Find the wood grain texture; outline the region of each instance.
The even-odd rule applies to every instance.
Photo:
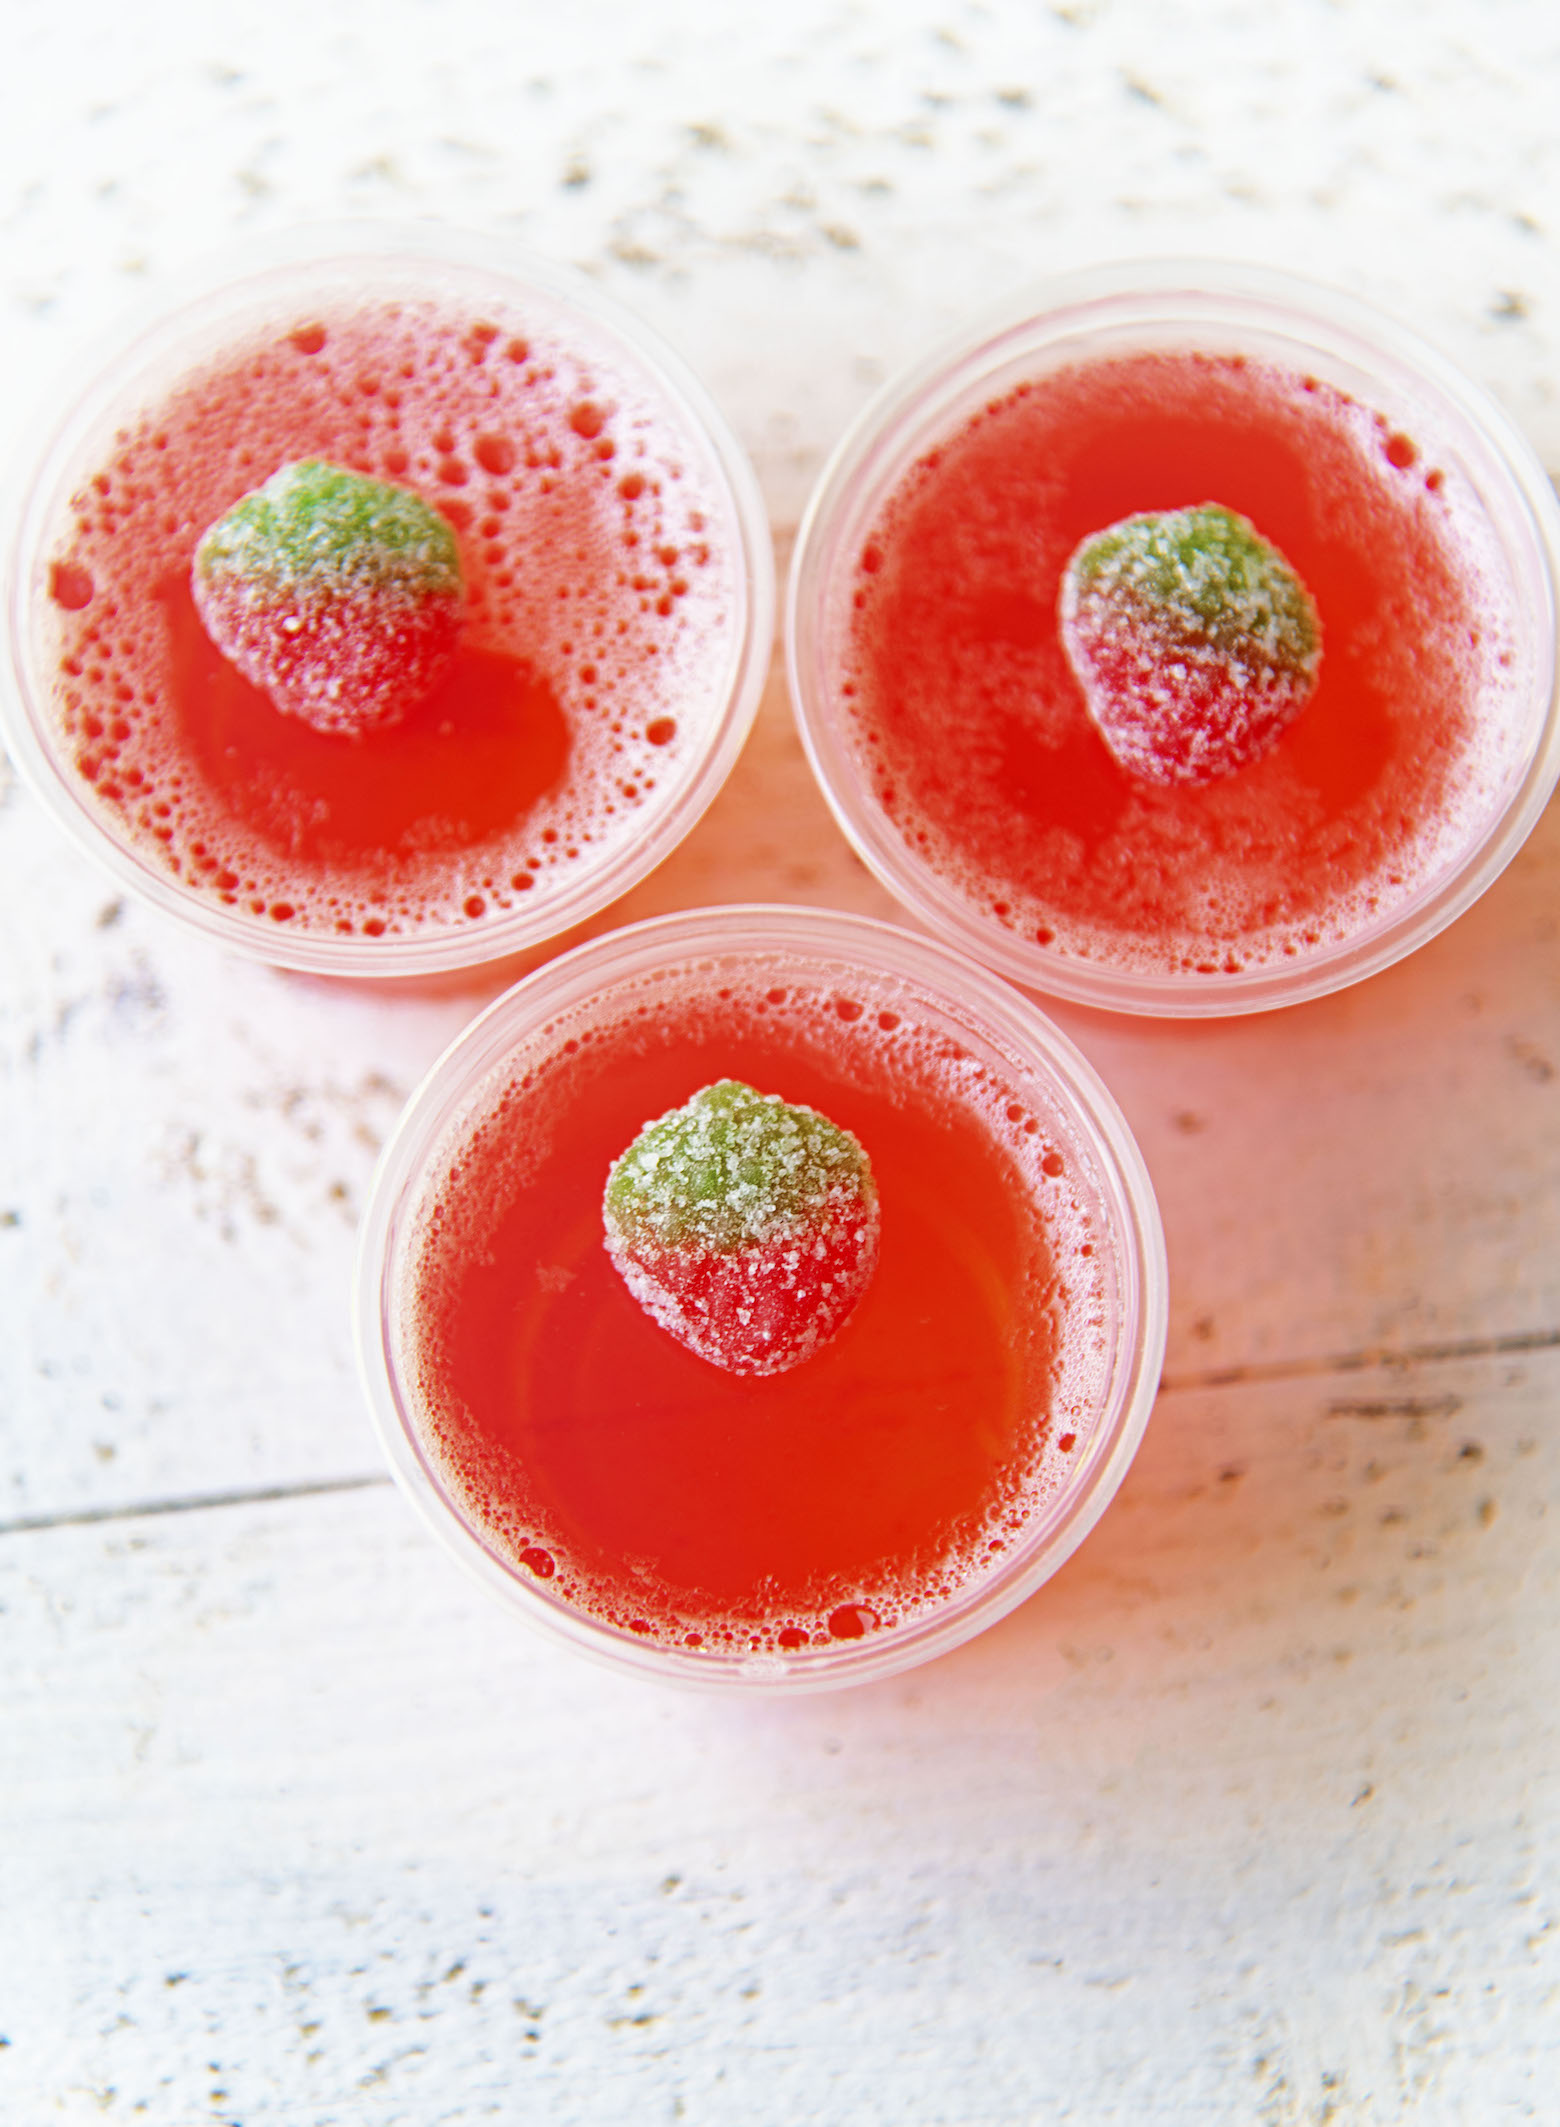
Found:
[[[1049,1589],[969,1648],[897,1682],[814,1702],[728,1704],[634,1684],[530,1639],[463,1582],[388,1486],[360,1404],[345,1313],[355,1224],[380,1141],[441,1047],[520,965],[428,987],[352,988],[228,961],[105,885],[0,771],[0,2122],[262,2127],[849,2123],[849,2127],[1384,2127],[1549,2120],[1557,2107],[1560,1281],[1560,807],[1479,906],[1410,962],[1338,998],[1229,1026],[1161,1027],[1057,1010],[1122,1101],[1160,1190],[1175,1279],[1167,1380],[1142,1454],[1112,1512]],[[826,454],[878,385],[932,340],[1045,274],[1105,257],[1192,252],[1287,263],[1373,299],[1445,347],[1560,469],[1558,47],[1549,0],[1283,0],[1263,10],[1180,0],[796,0],[785,9],[482,0],[83,5],[18,16],[0,83],[0,457],[27,456],[55,382],[167,275],[273,229],[353,216],[464,223],[578,264],[661,329],[711,385],[756,464],[783,558]],[[708,901],[783,899],[893,916],[814,790],[775,672],[749,748],[711,812],[666,865],[591,929]]]
[[[389,1489],[14,1536],[0,1552],[11,1681],[0,1765],[32,1836],[6,1856],[7,1912],[37,1916],[5,1945],[8,2118],[306,2119],[328,2122],[663,2119],[1085,2121],[1540,2118],[1560,2060],[1549,2011],[1560,1944],[1554,1865],[1559,1470],[1552,1421],[1560,1353],[1166,1394],[1125,1491],[1091,1542],[1023,1612],[921,1675],[819,1701],[732,1704],[624,1681],[532,1640],[451,1572]]]

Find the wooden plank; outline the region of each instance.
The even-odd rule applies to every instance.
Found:
[[[1560,802],[1554,803],[1506,873],[1474,908],[1417,955],[1357,987],[1314,1003],[1231,1023],[1145,1026],[1057,1010],[1117,1092],[1149,1161],[1168,1231],[1174,1299],[1170,1372],[1353,1352],[1412,1349],[1560,1327],[1560,922]]]
[[[15,2120],[404,2122],[843,2119],[876,2122],[1467,2120],[1540,2116],[1560,2069],[1552,2004],[1560,1945],[1553,1842],[1560,1600],[1560,1352],[1191,1389],[1165,1396],[1121,1499],[1052,1587],[971,1647],[903,1680],[808,1702],[721,1701],[626,1681],[538,1641],[465,1583],[389,1489],[14,1537],[0,1547],[9,1682],[0,1769],[7,1805],[0,2117]]]
[[[1546,2119],[1560,2075],[1556,2052],[1556,1618],[1557,816],[1474,913],[1403,969],[1272,1021],[1176,1030],[1060,1013],[1118,1091],[1162,1190],[1176,1283],[1168,1392],[1122,1499],[1051,1589],[973,1647],[897,1684],[806,1705],[722,1704],[634,1686],[526,1639],[454,1574],[378,1474],[346,1346],[353,1215],[400,1097],[498,979],[387,996],[229,963],[103,888],[0,771],[0,1897],[0,2121],[371,2127],[634,2122],[1331,2127]],[[232,14],[83,5],[20,14],[8,45],[0,455],[19,455],[51,380],[145,278],[298,218],[384,213],[474,225],[581,264],[680,345],[732,415],[786,537],[846,419],[929,340],[1055,269],[1163,249],[1264,257],[1360,292],[1439,340],[1560,468],[1551,0],[1405,0],[1297,11],[896,6],[502,8],[484,0],[334,12],[276,0]],[[616,916],[754,895],[890,912],[832,828],[773,686],[752,745],[706,825]],[[1377,1348],[1464,1355],[1370,1366]],[[222,1510],[145,1508],[247,1493]]]

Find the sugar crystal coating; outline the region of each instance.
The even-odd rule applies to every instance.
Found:
[[[317,460],[287,464],[207,529],[196,550],[192,575],[193,596],[206,632],[227,658],[282,711],[326,732],[354,734],[397,721],[435,688],[454,656],[462,621],[464,590],[456,539],[444,516],[410,490]]]
[[[837,1333],[866,1290],[876,1266],[880,1225],[877,1192],[867,1154],[854,1136],[808,1106],[793,1105],[732,1079],[697,1091],[684,1105],[647,1124],[609,1171],[603,1207],[607,1250],[630,1291],[652,1318],[700,1357],[739,1375],[769,1375],[797,1366]]]
[[[1081,542],[1064,571],[1059,608],[1063,645],[1098,731],[1123,768],[1146,781],[1194,787],[1235,772],[1265,755],[1314,693],[1321,654],[1321,624],[1311,594],[1281,554],[1246,518],[1212,502],[1190,508],[1128,517]]]

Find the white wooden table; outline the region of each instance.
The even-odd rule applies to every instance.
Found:
[[[375,1151],[407,1090],[495,983],[402,995],[301,980],[227,959],[114,893],[9,785],[0,813],[0,2121],[415,2127],[477,2122],[959,2125],[1560,2120],[1560,808],[1476,911],[1409,963],[1340,998],[1254,1021],[1184,1028],[1057,1013],[1118,1090],[1160,1189],[1175,1282],[1168,1376],[1142,1456],[1106,1522],[1051,1587],[978,1643],[901,1681],[816,1701],[724,1703],[619,1680],[533,1639],[455,1574],[379,1470],[346,1328],[349,1252]],[[20,448],[50,376],[151,277],[251,232],[357,213],[471,223],[584,265],[682,347],[723,402],[758,465],[782,552],[828,447],[877,383],[937,333],[1044,271],[1146,250],[1280,258],[1372,297],[1430,335],[1497,394],[1560,469],[1560,33],[1550,0],[1273,0],[1265,10],[1184,0],[794,0],[783,10],[626,0],[249,0],[81,5],[14,12],[0,94],[1,443]],[[710,900],[789,899],[891,915],[812,791],[777,676],[746,757],[703,826],[611,920]]]

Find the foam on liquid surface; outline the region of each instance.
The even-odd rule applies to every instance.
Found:
[[[1240,356],[1156,353],[1116,356],[1060,370],[996,398],[912,465],[881,507],[828,620],[843,728],[865,785],[915,858],[974,913],[1053,954],[1145,975],[1236,973],[1277,966],[1382,925],[1424,892],[1495,814],[1522,753],[1520,632],[1482,506],[1453,459],[1437,461],[1434,437],[1402,435],[1374,410],[1319,380]],[[1094,728],[1061,643],[1056,601],[1069,556],[1086,536],[1129,514],[1194,506],[1210,495],[1262,527],[1316,599],[1326,646],[1315,696],[1263,759],[1202,788],[1157,787],[1124,771]]]
[[[736,557],[708,453],[599,330],[543,305],[365,298],[252,328],[203,365],[172,377],[90,450],[46,542],[46,579],[33,613],[40,663],[53,672],[54,741],[112,834],[188,889],[246,913],[311,931],[376,936],[471,924],[568,889],[578,874],[643,835],[688,777],[703,730],[722,711],[735,660]],[[467,587],[463,640],[449,682],[393,730],[354,740],[277,726],[276,712],[207,644],[187,588],[191,558],[204,530],[284,463],[310,456],[415,489],[452,525]]]
[[[622,987],[603,1009],[557,1020],[484,1086],[436,1153],[413,1227],[399,1299],[399,1368],[409,1387],[425,1454],[486,1543],[550,1594],[606,1624],[663,1643],[741,1654],[786,1654],[905,1624],[973,1590],[1003,1565],[1085,1454],[1113,1374],[1114,1261],[1088,1160],[1053,1114],[966,1050],[894,983],[856,980],[847,994],[779,958],[715,990],[705,976]],[[563,1205],[537,1197],[567,1158],[579,1111],[643,1100],[635,1082],[688,1068],[683,1052],[731,1056],[755,1079],[762,1049],[769,1083],[830,1110],[870,1145],[881,1188],[882,1256],[873,1283],[836,1340],[791,1373],[756,1381],[725,1376],[677,1350],[654,1380],[655,1337],[625,1294],[596,1298],[601,1173],[578,1181],[590,1201],[572,1242]],[[502,1417],[472,1409],[460,1348],[472,1266],[513,1249],[517,1292],[502,1305],[526,1317],[502,1366],[508,1396],[525,1369],[545,1406],[548,1370],[530,1357],[549,1338],[598,1355],[580,1377],[568,1370],[568,1453],[632,1462],[635,1511],[617,1516],[608,1543],[526,1467],[563,1409]],[[938,1236],[948,1258],[914,1285],[915,1263],[942,1220],[959,1221],[957,1178],[907,1173],[903,1143],[882,1144],[897,1115],[905,1143],[965,1145],[964,1170],[988,1164],[992,1229]],[[906,1463],[928,1447],[951,1458],[935,1505],[917,1492]],[[710,1497],[746,1534],[686,1527],[707,1478]],[[530,1199],[555,1232],[514,1242],[513,1208]],[[773,1533],[795,1512],[794,1549]],[[971,1351],[987,1373],[960,1372]]]

